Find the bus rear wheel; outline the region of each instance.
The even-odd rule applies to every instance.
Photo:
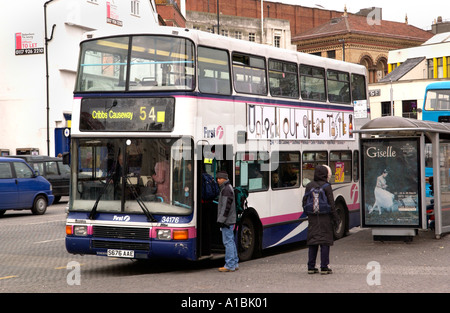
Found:
[[[249,216],[243,217],[243,219],[239,227],[238,232],[238,253],[240,261],[246,261],[251,259],[253,255],[255,249],[256,243],[256,235],[255,226],[253,220]]]
[[[334,231],[334,238],[336,239],[340,239],[345,236],[346,226],[346,210],[345,206],[342,202],[338,201],[340,202],[336,202],[335,208],[337,213],[339,217],[339,221],[338,225],[335,226]]]

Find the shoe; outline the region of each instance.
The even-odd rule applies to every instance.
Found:
[[[220,273],[221,272],[233,272],[236,270],[232,270],[225,267],[222,267],[218,269]]]
[[[331,269],[327,267],[325,268],[321,268],[320,273],[322,275],[332,274],[332,269]]]
[[[312,268],[314,269],[308,269],[308,274],[314,274],[319,273],[319,270],[316,268]]]

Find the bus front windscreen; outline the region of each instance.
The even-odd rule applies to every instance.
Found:
[[[82,42],[81,47],[80,61],[75,92],[122,91],[153,91],[176,90],[191,90],[195,87],[194,52],[194,44],[189,39],[168,36],[140,35],[96,39]]]
[[[144,214],[150,217],[154,214],[164,214],[189,215],[192,211],[194,193],[193,184],[193,152],[191,139],[181,138],[176,139],[110,138],[100,139],[94,138],[73,139],[73,163],[71,196],[73,200],[70,206],[70,211],[123,213]]]
[[[426,94],[425,107],[425,111],[449,111],[450,109],[450,90],[446,89],[441,89],[443,90],[428,90]]]

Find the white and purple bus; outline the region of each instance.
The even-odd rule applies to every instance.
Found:
[[[217,210],[215,202],[202,199],[202,173],[213,175],[220,170],[227,171],[233,186],[241,186],[249,190],[248,205],[236,226],[236,240],[241,260],[247,260],[260,253],[263,249],[306,239],[308,221],[301,204],[305,185],[312,180],[315,167],[322,164],[330,165],[333,173],[331,180],[341,223],[336,229],[336,239],[344,236],[347,231],[360,223],[358,138],[352,134],[361,108],[367,107],[366,69],[362,66],[192,30],[164,27],[155,32],[91,38],[82,42],[72,116],[71,141],[71,188],[66,230],[66,249],[70,253],[141,259],[160,258],[174,258],[196,260],[224,255],[219,228],[216,224]]]

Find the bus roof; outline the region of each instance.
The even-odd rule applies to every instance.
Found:
[[[440,82],[434,82],[427,85],[426,90],[435,90],[450,89],[450,81],[442,81]]]
[[[243,52],[258,55],[263,55],[275,59],[280,58],[280,52],[283,52],[282,60],[301,64],[316,65],[321,63],[324,68],[332,68],[338,70],[349,71],[349,65],[351,69],[350,72],[357,74],[366,74],[367,69],[362,65],[318,56],[310,54],[271,46],[258,43],[233,38],[192,29],[164,26],[160,26],[153,30],[133,33],[124,32],[122,33],[104,33],[97,31],[88,33],[87,39],[82,41],[86,41],[116,36],[149,35],[158,35],[179,36],[189,38],[194,41],[199,45],[211,46],[211,43],[214,42],[214,47],[219,48],[226,49],[230,51]]]

